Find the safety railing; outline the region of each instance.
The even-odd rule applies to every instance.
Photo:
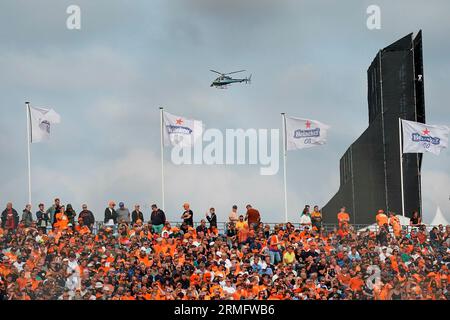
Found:
[[[376,225],[362,224],[350,224],[349,227],[356,231],[365,231],[366,229],[377,232],[380,228]],[[338,225],[331,223],[322,223],[321,227],[323,231],[328,232],[338,231]],[[228,228],[229,222],[217,222],[217,227],[220,234],[224,234]],[[98,230],[104,226],[104,221],[96,221],[93,227],[93,233],[96,234]],[[275,226],[285,226],[285,223],[279,223],[269,222],[265,223],[263,222],[264,226],[268,225],[270,228],[270,230],[273,230]],[[418,228],[407,225],[403,225],[401,229],[408,233],[413,229],[419,230]],[[177,227],[181,227],[181,221],[169,221],[172,227],[176,226]],[[291,223],[294,227],[302,229],[301,223]],[[198,227],[202,222],[198,221],[194,223],[194,228]],[[426,225],[427,231],[431,230],[434,226],[430,225]],[[209,222],[205,225],[209,228]],[[392,232],[392,227],[390,227],[390,231]]]

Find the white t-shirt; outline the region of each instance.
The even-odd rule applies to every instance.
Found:
[[[303,213],[300,218],[300,224],[305,225],[311,225],[311,219],[309,215],[304,215]]]

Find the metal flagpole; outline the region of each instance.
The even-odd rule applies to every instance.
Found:
[[[164,212],[165,210],[165,206],[164,179],[164,140],[163,121],[163,107],[160,107],[160,118],[161,138],[161,147],[160,145],[161,151],[160,149],[161,155],[161,176],[162,204],[162,208]]]
[[[31,152],[30,148],[31,140],[31,127],[30,129],[31,123],[30,104],[29,102],[25,102],[26,106],[27,118],[27,147],[28,167],[28,204],[32,204],[31,191]]]
[[[403,217],[404,216],[405,216],[404,194],[403,174],[403,155],[402,136],[402,127],[401,118],[399,118],[399,138],[400,158],[399,156],[400,162],[400,167],[401,187],[401,203],[402,207],[401,208]]]
[[[282,132],[283,140],[283,160],[284,166],[283,164],[284,172],[284,177],[283,175],[284,183],[284,196],[285,216],[285,223],[289,222],[288,221],[288,215],[287,194],[287,171],[286,160],[287,156],[286,135],[286,122],[285,113],[281,113],[282,119],[282,126],[283,134]]]

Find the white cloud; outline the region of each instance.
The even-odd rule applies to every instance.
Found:
[[[84,47],[75,51],[64,51],[54,47],[36,52],[31,51],[19,52],[6,50],[0,53],[0,68],[2,72],[0,83],[4,85],[24,86],[42,90],[46,89],[57,90],[78,90],[82,89],[93,90],[106,88],[124,90],[134,84],[138,83],[139,75],[134,64],[129,59],[106,47],[98,46]]]
[[[124,201],[130,209],[136,202],[145,206],[148,217],[150,204],[155,203],[161,205],[160,162],[159,154],[143,149],[133,149],[112,159],[84,168],[80,172],[66,171],[59,172],[44,166],[37,165],[33,173],[34,179],[33,187],[35,203],[43,201],[48,204],[55,197],[60,197],[64,203],[72,203],[74,207],[79,209],[82,203],[87,203],[95,212],[97,219],[102,219],[104,208],[109,200]],[[279,222],[284,220],[283,190],[281,182],[277,176],[260,176],[258,167],[254,166],[244,171],[241,167],[184,165],[175,167],[167,158],[165,163],[166,177],[166,211],[169,218],[178,222],[182,203],[187,202],[191,203],[197,219],[203,218],[204,214],[209,207],[214,206],[218,213],[220,221],[225,220],[233,204],[237,204],[243,214],[246,203],[250,203],[255,207],[260,209],[265,221]],[[290,206],[289,219],[297,220],[297,213],[304,202],[295,192],[288,193]]]

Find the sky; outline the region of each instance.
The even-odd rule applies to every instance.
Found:
[[[184,0],[125,1],[121,0],[2,0],[0,6],[0,209],[10,200],[20,212],[27,201],[27,146],[25,101],[30,101],[33,106],[52,107],[62,116],[61,124],[52,126],[52,136],[49,142],[31,145],[33,209],[40,201],[49,206],[55,196],[79,209],[86,202],[99,220],[109,200],[122,201],[130,208],[138,202],[148,218],[150,203],[161,204],[160,147],[159,106],[174,114],[203,121],[207,128],[275,128],[281,129],[281,112],[294,116],[315,119],[331,126],[327,145],[288,153],[287,162],[289,219],[296,222],[305,204],[324,206],[339,188],[339,160],[349,146],[368,127],[367,90],[367,69],[378,50],[411,32],[423,31],[426,118],[428,123],[450,125],[450,116],[447,95],[450,82],[450,44],[447,40],[450,33],[450,1],[330,0],[248,0],[244,1]],[[209,207],[214,206],[220,221],[224,221],[234,203],[242,214],[247,202],[259,209],[265,222],[282,222],[284,217],[283,172],[270,176],[261,176],[257,165],[174,165],[169,161],[170,149],[165,149],[166,213],[170,220],[179,220],[184,202],[190,203],[197,220],[203,217]],[[439,156],[425,154],[422,170],[423,213],[425,222],[430,222],[438,205],[447,219],[450,215],[450,151],[446,150]],[[235,85],[226,90],[218,90],[209,86],[215,76],[209,69],[227,72],[246,68],[245,76],[252,72],[252,83]],[[74,4],[81,8],[81,30],[70,30],[66,28],[67,7]],[[381,8],[381,29],[367,29],[367,7],[374,4]]]

